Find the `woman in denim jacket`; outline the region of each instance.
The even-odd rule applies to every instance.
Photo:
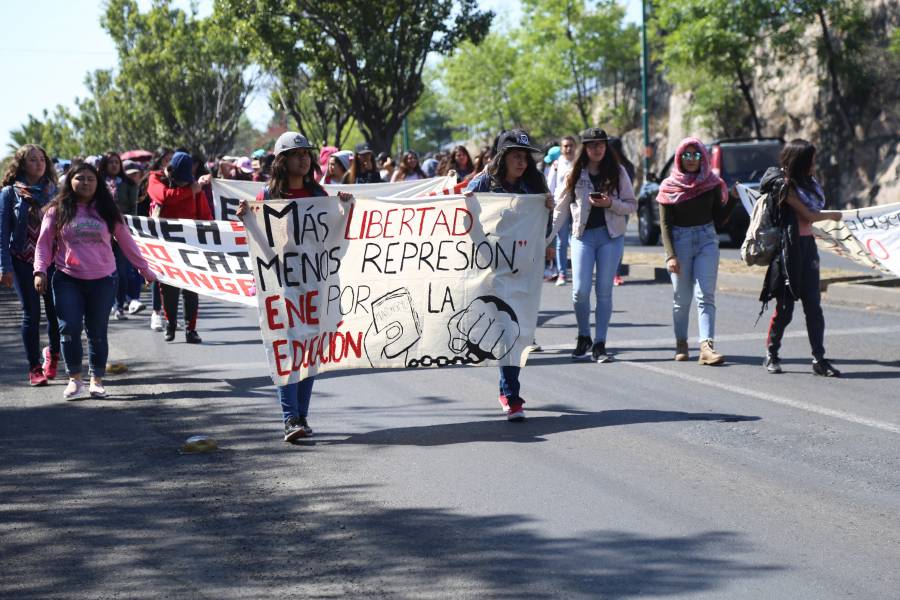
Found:
[[[60,336],[52,293],[38,294],[33,285],[33,279],[35,250],[43,216],[43,209],[50,201],[56,190],[57,178],[52,163],[44,150],[39,146],[27,143],[16,152],[3,179],[0,194],[0,277],[4,286],[14,286],[22,306],[22,318],[21,333],[29,365],[29,381],[32,386],[45,385],[56,376],[60,350]],[[40,331],[41,296],[43,298],[48,327],[49,346],[40,351]]]

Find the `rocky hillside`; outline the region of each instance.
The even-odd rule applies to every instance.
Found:
[[[865,50],[867,63],[876,79],[873,91],[843,111],[831,85],[826,65],[817,56],[814,39],[817,32],[810,30],[802,53],[758,70],[754,92],[765,135],[789,139],[800,137],[811,141],[819,147],[818,172],[834,205],[845,208],[900,202],[900,78],[897,74],[898,60],[890,55],[887,48],[890,32],[900,26],[900,5],[894,0],[866,0],[866,10],[877,41]],[[654,147],[653,170],[658,170],[673,152],[679,140],[689,134],[712,140],[718,136],[716,131],[705,131],[684,116],[691,100],[690,90],[671,90],[663,76],[656,78],[651,121],[652,143]],[[633,129],[623,136],[630,156],[640,156],[641,132]]]

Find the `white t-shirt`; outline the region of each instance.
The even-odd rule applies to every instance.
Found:
[[[560,156],[551,166],[547,176],[547,180],[548,188],[551,194],[555,195],[557,188],[565,185],[565,179],[574,164],[562,156]]]

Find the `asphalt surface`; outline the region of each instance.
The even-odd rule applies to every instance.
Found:
[[[332,374],[317,380],[309,419],[317,436],[297,446],[281,441],[280,410],[267,372],[254,310],[201,300],[201,346],[164,342],[162,334],[149,331],[147,314],[111,324],[112,359],[127,362],[129,373],[107,379],[109,400],[62,401],[63,380],[43,389],[27,387],[13,294],[0,291],[0,348],[3,354],[0,395],[0,598],[545,598],[836,599],[897,600],[900,590],[900,313],[826,305],[826,347],[845,377],[836,381],[812,376],[800,307],[782,349],[786,374],[771,377],[761,368],[765,318],[754,328],[759,305],[751,296],[720,294],[716,345],[729,359],[724,367],[672,362],[671,287],[629,280],[616,293],[608,344],[617,357],[611,364],[571,363],[568,356],[575,334],[569,287],[544,286],[537,339],[546,350],[531,357],[522,377],[528,421],[508,424],[499,409],[495,368],[465,368]],[[177,449],[194,434],[211,435],[221,448],[211,454],[181,455]]]

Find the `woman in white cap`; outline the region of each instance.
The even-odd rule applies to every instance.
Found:
[[[341,184],[346,174],[350,169],[353,152],[349,151],[338,151],[329,157],[327,170],[325,174],[321,179],[319,183],[323,185],[328,185]]]
[[[319,168],[314,152],[318,150],[299,132],[286,132],[279,137],[274,148],[275,159],[272,166],[272,176],[268,183],[258,195],[256,200],[287,199],[299,199],[328,196],[328,192],[316,181]],[[312,390],[315,377],[311,376],[298,382],[276,387],[282,408],[284,425],[284,442],[291,442],[314,434],[307,420]],[[242,200],[235,215],[242,219],[247,214],[247,203]],[[342,192],[338,194],[342,201],[352,200],[352,195]]]

